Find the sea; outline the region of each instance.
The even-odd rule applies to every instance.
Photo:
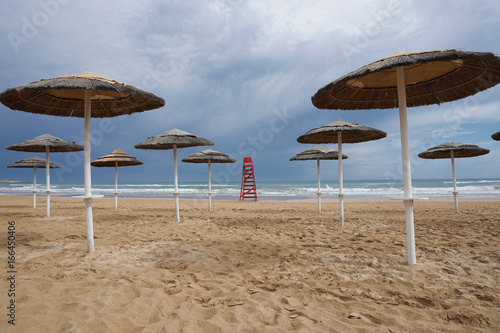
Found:
[[[403,197],[403,180],[344,180],[343,189],[344,199],[395,199]],[[258,200],[282,200],[305,199],[316,199],[318,190],[316,181],[261,181],[256,183]],[[138,198],[164,198],[173,197],[174,187],[173,183],[118,183],[119,197]],[[500,179],[463,179],[457,181],[458,196],[465,198],[500,198]],[[453,196],[453,181],[449,179],[414,180],[412,182],[413,197],[427,198],[444,198]],[[241,186],[239,182],[219,184],[212,182],[212,199],[233,200],[238,200]],[[208,183],[201,182],[179,183],[179,197],[199,199],[207,197]],[[84,195],[84,183],[52,183],[51,188],[51,195],[69,197]],[[0,195],[32,195],[33,183],[22,182],[24,183],[0,183]],[[325,199],[330,198],[334,199],[338,198],[338,181],[321,181],[321,197]],[[92,186],[92,194],[113,197],[115,190],[115,183],[102,183],[94,182]],[[45,195],[45,184],[36,184],[39,195]]]

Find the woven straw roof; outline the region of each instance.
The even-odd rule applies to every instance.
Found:
[[[329,148],[323,147],[318,145],[312,148],[310,148],[299,153],[295,157],[290,158],[290,161],[307,160],[338,160],[338,151],[333,150]],[[349,157],[343,154],[341,159],[346,159]]]
[[[77,144],[73,142],[65,141],[49,134],[44,134],[28,140],[19,142],[19,143],[5,147],[8,150],[28,152],[46,152],[46,147],[49,147],[49,152],[69,152],[80,151],[84,150],[84,146]]]
[[[163,133],[157,136],[151,136],[146,140],[134,145],[135,148],[140,149],[155,149],[160,150],[173,149],[174,145],[178,148],[192,147],[197,146],[212,146],[215,144],[210,141],[203,138],[178,129],[174,128]]]
[[[91,162],[91,165],[95,167],[115,167],[117,162],[118,167],[128,166],[141,165],[143,164],[143,162],[119,149],[116,149],[111,153],[107,155],[100,157],[96,160]]]
[[[16,162],[12,164],[7,165],[8,168],[46,168],[46,160],[38,157],[31,157]],[[49,162],[49,167],[52,168],[60,168],[62,167],[52,162]]]
[[[488,154],[491,150],[481,148],[476,145],[469,144],[457,142],[447,142],[428,149],[427,151],[418,154],[419,158],[432,159],[438,159],[451,158],[451,151],[454,151],[454,157],[456,158],[473,157]]]
[[[341,120],[336,121],[331,123],[311,130],[300,136],[297,140],[300,143],[314,143],[318,144],[333,143],[338,143],[338,133],[342,131],[342,143],[355,143],[376,140],[386,137],[387,133],[383,132],[383,131],[366,126],[356,124]]]
[[[207,149],[190,155],[182,160],[182,162],[195,163],[234,163],[237,161],[226,154],[210,149]]]
[[[398,53],[371,63],[349,73],[319,89],[317,93],[312,97],[312,102],[318,109],[341,109],[345,110],[398,108],[396,67],[404,67],[406,87],[407,107],[437,104],[460,99],[477,93],[494,86],[500,82],[500,57],[488,52],[471,52],[452,50],[408,53]]]
[[[91,117],[103,118],[135,113],[158,108],[165,105],[164,100],[150,93],[124,83],[116,81],[97,73],[84,72],[84,73],[49,79],[45,79],[9,89],[0,94],[0,102],[12,109],[41,114],[57,116],[84,117],[84,94],[87,89],[91,89]]]
[[[492,137],[491,135],[492,139],[499,141],[500,141],[500,131],[498,132],[497,132],[493,134],[492,133]]]

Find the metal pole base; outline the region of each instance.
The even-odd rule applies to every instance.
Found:
[[[180,222],[180,218],[179,205],[179,193],[173,193],[173,194],[175,198],[176,217],[176,221],[179,222]]]
[[[343,194],[339,194],[339,201],[340,219],[340,225],[343,226],[344,224],[344,204],[343,199],[344,195]]]
[[[318,199],[318,212],[321,212],[321,194],[323,194],[319,192],[317,193]]]
[[[46,217],[50,217],[50,191],[46,191]]]
[[[408,260],[408,264],[413,265],[411,264],[416,264],[415,240],[414,229],[413,205],[413,199],[408,199],[404,201],[405,209],[406,225],[407,247]]]
[[[208,202],[209,202],[208,210],[210,213],[212,209],[210,208],[212,207],[211,198],[212,193],[209,192],[208,195],[208,200],[209,198]]]
[[[91,198],[86,198],[84,199],[85,205],[86,223],[87,233],[87,245],[88,251],[89,253],[93,251],[94,251],[94,240],[93,225],[92,204],[93,199]]]
[[[454,198],[455,212],[458,213],[458,203],[457,196],[458,192],[453,192]]]

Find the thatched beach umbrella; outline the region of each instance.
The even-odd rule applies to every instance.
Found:
[[[175,128],[156,136],[151,136],[146,140],[134,145],[135,148],[140,149],[145,149],[164,150],[173,149],[174,165],[174,192],[176,211],[176,219],[178,223],[180,221],[178,191],[177,162],[177,148],[182,148],[198,146],[213,146],[214,143],[201,137],[189,133]]]
[[[116,149],[111,153],[107,155],[101,157],[96,160],[91,162],[91,165],[95,167],[115,167],[115,209],[117,209],[118,185],[118,167],[129,166],[142,165],[143,163],[136,158],[129,155],[120,149]]]
[[[320,160],[338,160],[338,155],[339,157],[338,151],[333,150],[329,148],[323,147],[318,145],[312,148],[310,148],[299,153],[295,156],[289,159],[292,161],[313,160],[317,160],[317,173],[318,193],[317,191],[318,199],[318,212],[321,212],[321,202],[320,179]],[[341,159],[346,159],[349,157],[343,154]]]
[[[312,98],[312,102],[317,108],[324,109],[356,110],[361,109],[380,109],[399,108],[404,187],[404,198],[406,221],[408,264],[416,264],[413,216],[413,198],[412,193],[408,130],[406,107],[439,104],[444,102],[457,100],[477,93],[494,86],[500,82],[500,58],[491,53],[483,52],[471,52],[452,50],[409,53],[398,53],[364,66],[332,82],[320,89]]]
[[[428,149],[427,151],[419,153],[418,156],[425,159],[439,159],[450,158],[452,167],[453,187],[453,191],[455,207],[455,212],[458,212],[458,208],[456,182],[455,168],[454,159],[457,158],[473,157],[488,154],[490,151],[487,149],[481,148],[476,145],[457,142],[447,142]]]
[[[36,192],[37,194],[36,185],[36,168],[47,168],[46,160],[38,157],[31,157],[16,162],[12,164],[7,165],[8,168],[34,168],[33,185],[33,208],[36,208]],[[49,168],[60,168],[62,167],[52,162],[49,163]]]
[[[163,99],[130,85],[116,81],[97,73],[84,72],[80,74],[42,80],[13,88],[8,89],[0,95],[0,102],[12,109],[34,113],[58,116],[79,117],[84,117],[84,160],[85,194],[83,198],[85,202],[87,233],[87,246],[89,252],[94,250],[93,222],[92,213],[92,201],[93,197],[91,191],[90,123],[91,117],[103,118],[135,113],[162,107],[165,103]]]
[[[365,126],[341,120],[338,120],[329,124],[313,129],[302,135],[296,140],[300,143],[311,143],[315,144],[336,143],[338,144],[338,154],[342,154],[342,143],[356,143],[381,139],[386,137],[386,133],[380,130]],[[344,225],[343,187],[343,180],[342,159],[338,159],[339,167],[339,187],[340,225]]]
[[[72,152],[84,150],[84,147],[73,142],[66,141],[48,134],[44,134],[37,137],[24,141],[6,147],[7,150],[30,152],[45,152],[46,156],[46,206],[46,216],[50,218],[50,183],[49,152]]]
[[[500,131],[498,132],[496,132],[491,136],[493,140],[495,140],[500,141]]]
[[[182,162],[195,163],[208,163],[208,199],[209,205],[207,210],[211,211],[211,163],[235,163],[236,160],[223,153],[211,149],[207,149],[190,155],[182,160]]]

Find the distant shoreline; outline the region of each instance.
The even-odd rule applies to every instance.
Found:
[[[258,199],[275,200],[288,200],[317,199],[318,185],[316,181],[258,182],[257,187]],[[386,180],[388,181],[344,181],[344,199],[390,199],[403,197],[403,185],[401,181]],[[119,183],[119,198],[171,198],[175,189],[173,184],[165,182],[166,183]],[[491,198],[500,199],[500,179],[491,180],[483,179],[471,180],[460,180],[456,183],[460,198]],[[447,198],[452,197],[452,180],[415,180],[412,182],[413,196],[421,198]],[[212,200],[231,200],[238,199],[241,191],[241,184],[237,182],[212,184]],[[207,199],[208,186],[207,182],[185,182],[178,187],[182,199]],[[51,185],[51,196],[71,197],[85,194],[83,183],[60,183],[56,182]],[[34,187],[33,183],[26,182],[0,182],[0,195],[31,195]],[[321,200],[338,199],[338,183],[325,181],[321,185]],[[95,181],[92,185],[92,191],[95,195],[114,196],[115,184],[110,182],[102,183]],[[38,190],[45,190],[45,185],[42,179],[37,186]]]
[[[0,183],[24,183],[25,181],[12,180],[4,179],[0,179]]]

